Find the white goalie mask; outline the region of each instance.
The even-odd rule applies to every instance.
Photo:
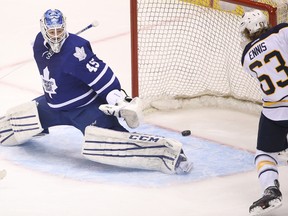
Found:
[[[258,10],[251,10],[253,11],[246,12],[242,17],[240,23],[240,32],[242,33],[246,29],[248,30],[250,34],[252,34],[260,30],[260,29],[267,28],[268,26],[268,22],[267,18],[263,13],[262,11]]]
[[[53,52],[58,53],[59,53],[63,44],[65,39],[67,38],[66,23],[65,17],[64,17],[62,12],[56,9],[48,9],[44,14],[42,18],[40,21],[41,32],[45,40],[50,46]]]

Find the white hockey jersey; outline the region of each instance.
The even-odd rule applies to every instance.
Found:
[[[267,32],[263,34],[257,39],[249,43],[244,49],[242,57],[242,65],[245,71],[250,74],[258,80],[262,91],[263,107],[263,114],[268,118],[276,121],[283,120],[288,120],[288,24],[283,23],[274,27]]]

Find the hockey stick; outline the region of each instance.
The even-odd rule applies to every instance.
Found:
[[[99,24],[100,23],[96,20],[94,21],[90,24],[76,33],[74,34],[78,35],[87,30],[93,27],[97,27]],[[33,45],[33,42],[31,42],[31,45]]]
[[[95,20],[96,21],[94,21],[90,24],[81,30],[74,34],[78,35],[87,30],[93,27],[97,27],[99,24],[99,22]]]
[[[93,27],[97,27],[99,24],[99,22],[95,20],[96,21],[94,21],[90,24],[81,30],[74,34],[78,35],[87,30]],[[27,60],[26,60],[22,62],[17,63],[17,65],[21,65],[25,63],[30,61],[30,59],[29,59]],[[9,73],[4,75],[5,76],[0,77],[0,80],[9,75],[13,73],[13,71]],[[54,53],[50,48],[49,50],[49,55],[51,55],[51,57]],[[31,44],[32,47],[34,42],[34,41],[31,40],[30,44]]]
[[[1,170],[0,173],[0,180],[4,178],[5,177],[7,173],[5,169],[3,170]]]
[[[99,25],[99,22],[95,20],[96,21],[94,21],[90,24],[81,30],[74,34],[78,35],[87,30],[93,27],[95,27]],[[50,56],[49,59],[54,53],[54,51],[50,48],[48,52],[48,56]]]

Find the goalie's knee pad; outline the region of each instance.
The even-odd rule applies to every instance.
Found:
[[[43,130],[40,122],[36,102],[32,101],[27,103],[17,106],[8,110],[6,116],[0,118],[0,143],[3,145],[19,145],[23,143],[35,135],[39,133]]]
[[[143,169],[160,171],[168,174],[177,173],[177,167],[179,166],[179,162],[183,162],[181,155],[183,155],[182,148],[182,144],[175,140],[157,136],[143,134],[122,132],[105,129],[92,126],[87,126],[85,132],[85,141],[83,145],[82,154],[90,160],[101,163],[123,167]]]

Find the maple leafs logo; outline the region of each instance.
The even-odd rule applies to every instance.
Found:
[[[52,98],[52,94],[58,94],[54,91],[58,88],[56,84],[55,79],[51,78],[49,78],[50,73],[47,67],[43,70],[43,75],[41,75],[42,81],[42,85],[45,92],[49,94],[50,98]]]
[[[85,52],[84,47],[78,48],[80,47],[75,47],[75,53],[73,55],[77,58],[78,58],[79,61],[81,61],[85,59],[87,55]]]

